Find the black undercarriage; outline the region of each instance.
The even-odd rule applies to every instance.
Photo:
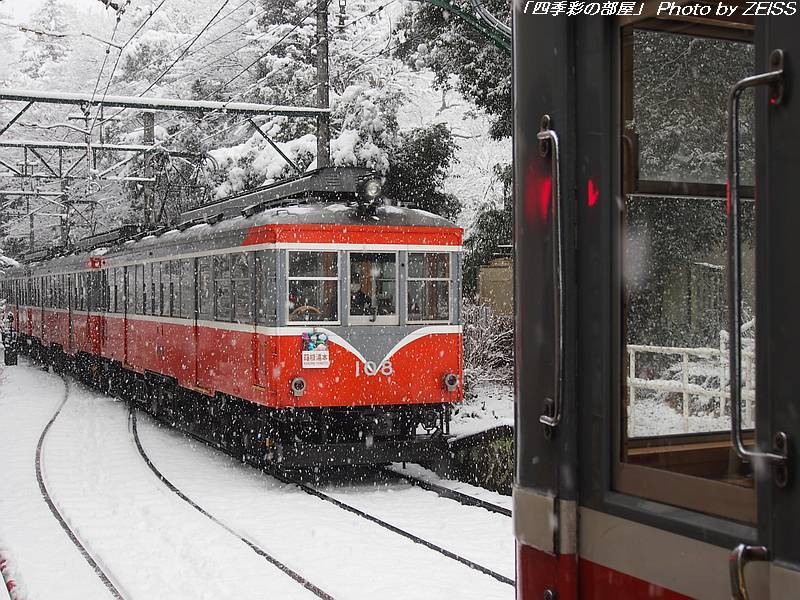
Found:
[[[19,349],[36,361],[50,365],[58,372],[68,372],[95,388],[131,403],[170,425],[219,446],[240,457],[268,466],[291,468],[386,464],[393,462],[427,463],[441,461],[447,454],[447,440],[449,432],[449,404],[401,405],[381,405],[361,407],[270,408],[237,398],[219,394],[212,396],[178,386],[174,380],[155,373],[136,373],[116,363],[85,354],[70,356],[57,347],[44,348],[35,337],[19,339]]]

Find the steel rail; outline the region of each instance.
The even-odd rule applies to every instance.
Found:
[[[63,516],[55,504],[44,480],[42,462],[43,447],[48,433],[63,409],[69,397],[69,383],[66,377],[62,377],[65,387],[64,395],[60,404],[44,428],[36,446],[35,461],[35,473],[41,495],[56,520],[83,557],[116,600],[124,600],[125,597],[111,580],[109,576],[98,563],[65,520]]]
[[[385,467],[386,472],[402,479],[414,486],[433,492],[442,497],[456,501],[463,505],[470,506],[479,507],[494,513],[501,514],[508,517],[512,516],[511,510],[488,501],[483,500],[463,493],[408,474],[402,473]]]
[[[262,470],[279,481],[288,485],[296,486],[304,492],[319,499],[330,503],[341,509],[356,515],[394,533],[437,552],[470,568],[480,572],[508,585],[515,587],[515,581],[477,563],[378,518],[338,500],[329,495],[275,470],[265,468],[252,459],[248,458],[244,461],[251,466]],[[199,435],[174,426],[160,419],[155,418],[161,423],[180,432],[185,436],[216,449],[230,456],[238,458],[234,453],[217,443]]]
[[[332,504],[343,510],[349,512],[403,537],[437,552],[468,567],[491,577],[502,583],[515,587],[515,581],[475,562],[404,530],[366,512],[349,505],[337,499],[306,484],[278,472],[269,472],[273,477],[285,483],[295,485],[307,494]]]
[[[132,433],[138,452],[148,467],[164,485],[181,499],[210,520],[241,541],[257,554],[318,597],[324,600],[334,600],[333,596],[328,594],[301,575],[283,563],[254,543],[208,512],[187,496],[169,480],[163,474],[154,464],[144,449],[138,434],[136,410],[131,402],[129,417],[131,424]]]

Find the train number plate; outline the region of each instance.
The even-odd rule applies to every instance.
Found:
[[[356,377],[365,376],[373,376],[380,374],[390,378],[394,373],[394,368],[392,364],[389,360],[386,360],[379,364],[379,365],[372,361],[368,361],[363,364],[356,361],[355,372]]]

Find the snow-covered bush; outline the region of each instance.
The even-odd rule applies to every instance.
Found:
[[[513,380],[514,353],[514,324],[512,315],[498,315],[493,313],[491,308],[466,301],[462,307],[463,331],[464,379],[465,390],[469,391],[477,384],[487,382],[509,382]]]

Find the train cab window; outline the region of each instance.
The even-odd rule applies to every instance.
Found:
[[[408,322],[449,322],[450,254],[446,252],[421,252],[408,254]]]
[[[233,321],[240,323],[252,323],[251,296],[250,263],[251,253],[236,253],[231,256],[231,279],[233,307]]]
[[[256,301],[256,322],[260,325],[275,325],[277,321],[277,252],[272,250],[256,251],[254,262],[256,289],[255,297]]]
[[[219,321],[231,321],[231,316],[232,301],[231,294],[231,274],[230,255],[218,255],[213,257],[213,278],[215,309],[215,319]]]
[[[303,323],[308,322],[338,322],[338,252],[289,251],[288,256],[288,312],[287,321]]]
[[[397,253],[372,253],[350,252],[349,257],[349,268],[350,272],[349,289],[350,302],[349,315],[351,324],[399,324],[399,318],[397,307]]]
[[[622,29],[621,156],[624,209],[622,231],[624,368],[620,409],[619,459],[615,468],[615,487],[624,492],[744,522],[755,520],[752,465],[738,459],[731,445],[727,347],[728,337],[725,267],[726,247],[726,150],[727,98],[734,83],[755,72],[754,55],[747,26],[695,25],[673,21],[646,21]],[[744,248],[743,405],[745,439],[752,441],[755,424],[755,234],[752,189],[754,166],[753,96],[745,95],[740,110]]]

